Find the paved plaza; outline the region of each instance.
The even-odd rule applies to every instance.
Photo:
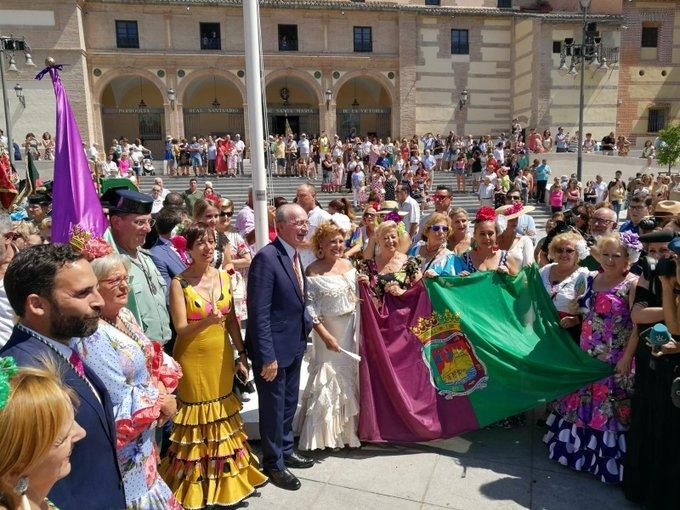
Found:
[[[450,439],[416,444],[365,444],[361,449],[312,454],[318,463],[311,469],[293,470],[303,483],[300,491],[290,492],[279,489],[270,484],[260,489],[260,495],[249,499],[249,509],[335,509],[406,510],[446,508],[461,510],[529,509],[534,510],[572,510],[585,508],[626,510],[640,508],[625,501],[621,488],[606,486],[591,475],[575,472],[561,466],[547,458],[547,451],[541,440],[545,429],[534,423],[544,414],[539,410],[528,413],[527,426],[510,429],[488,428]],[[258,449],[258,442],[254,441],[253,446]],[[583,503],[586,494],[588,505]]]

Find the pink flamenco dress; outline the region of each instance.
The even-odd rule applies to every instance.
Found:
[[[576,391],[555,401],[553,411],[545,422],[549,429],[543,439],[548,448],[550,458],[575,470],[589,472],[605,483],[621,483],[623,475],[623,463],[626,451],[625,435],[630,421],[630,398],[629,391],[632,385],[632,377],[621,377],[612,375]],[[580,302],[584,312],[580,342],[580,347],[590,355],[611,365],[613,371],[616,364],[622,357],[633,327],[628,300],[628,294],[636,279],[629,276],[615,287],[605,291],[593,291],[593,283],[596,272],[587,277],[586,291]]]
[[[254,492],[256,488],[268,480],[258,469],[258,460],[251,452],[240,415],[241,401],[233,394],[234,366],[234,354],[225,329],[221,324],[214,324],[204,329],[191,338],[178,339],[175,345],[173,355],[182,368],[184,375],[178,386],[178,411],[173,420],[173,430],[170,437],[171,445],[161,467],[162,476],[185,509],[200,509],[213,506],[228,506],[237,504]],[[201,320],[212,312],[212,304],[204,298],[186,281],[177,276],[182,285],[189,322]],[[230,278],[226,272],[220,270],[221,296],[214,305],[226,316],[232,305]]]
[[[124,308],[118,313],[124,327],[120,329],[106,322],[101,321],[98,329],[92,336],[71,340],[71,346],[103,382],[111,398],[116,426],[116,439],[117,455],[125,491],[127,510],[181,510],[181,506],[159,474],[157,468],[159,460],[158,449],[155,439],[155,433],[160,415],[161,404],[158,387],[161,382],[169,392],[173,393],[183,372],[172,358],[164,354],[159,344],[148,339],[129,310]]]

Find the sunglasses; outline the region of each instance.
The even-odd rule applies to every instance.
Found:
[[[444,225],[433,225],[432,224],[431,229],[433,232],[438,232],[440,231],[444,232],[448,232],[449,231],[449,227]]]
[[[559,254],[564,254],[562,253],[571,254],[575,253],[575,249],[569,248],[563,248],[559,247],[561,248],[556,248],[556,252]]]
[[[447,195],[440,195],[437,194],[433,195],[433,200],[437,201],[446,199],[450,197]]]
[[[513,200],[519,200],[522,198],[519,196],[508,196],[508,199]]]
[[[222,212],[219,214],[221,218],[222,217],[232,217],[234,213],[232,211],[230,212]]]

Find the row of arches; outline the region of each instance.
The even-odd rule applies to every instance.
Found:
[[[207,70],[193,73],[178,87],[172,104],[165,91],[165,84],[150,72],[142,70],[131,74],[102,76],[93,90],[101,108],[102,134],[106,144],[113,138],[125,136],[129,139],[139,137],[155,152],[161,150],[166,135],[191,137],[208,135],[219,136],[238,133],[245,135],[246,102],[245,89],[241,81],[228,73],[215,70]],[[391,83],[382,76],[356,75],[350,74],[344,76],[336,83],[331,99],[336,113],[331,131],[342,136],[353,134],[370,134],[382,137],[390,136],[392,129],[393,92]],[[265,79],[265,93],[267,105],[267,123],[270,134],[283,134],[288,130],[297,133],[306,132],[310,134],[319,133],[323,128],[319,118],[329,110],[324,91],[309,74],[282,70],[270,73]],[[180,116],[183,133],[175,133],[167,123],[170,108]]]

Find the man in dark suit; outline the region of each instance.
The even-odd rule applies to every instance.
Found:
[[[150,255],[152,260],[165,281],[167,290],[169,289],[172,278],[186,270],[186,266],[170,239],[174,227],[180,223],[182,219],[180,210],[172,207],[164,207],[155,217],[156,222],[155,226],[159,236],[157,240],[150,250]]]
[[[55,484],[48,497],[58,508],[98,510],[122,509],[127,506],[116,453],[116,431],[110,397],[102,382],[68,345],[72,337],[90,336],[96,331],[103,301],[97,290],[97,280],[88,262],[70,246],[54,244],[33,246],[17,254],[8,266],[4,279],[4,284],[9,302],[20,320],[7,343],[0,351],[0,356],[13,356],[18,366],[39,366],[48,358],[52,358],[64,374],[64,382],[76,392],[79,398],[75,419],[88,435],[75,445],[71,457],[72,470],[69,475]]]
[[[253,371],[258,392],[261,442],[263,453],[263,470],[273,484],[286,490],[298,490],[301,483],[287,468],[310,468],[314,462],[294,452],[292,424],[298,401],[301,362],[313,321],[305,309],[305,280],[297,249],[304,242],[309,226],[307,213],[298,204],[285,204],[276,210],[277,239],[257,252],[250,266],[247,291],[249,319],[246,334],[246,347],[253,364]]]

